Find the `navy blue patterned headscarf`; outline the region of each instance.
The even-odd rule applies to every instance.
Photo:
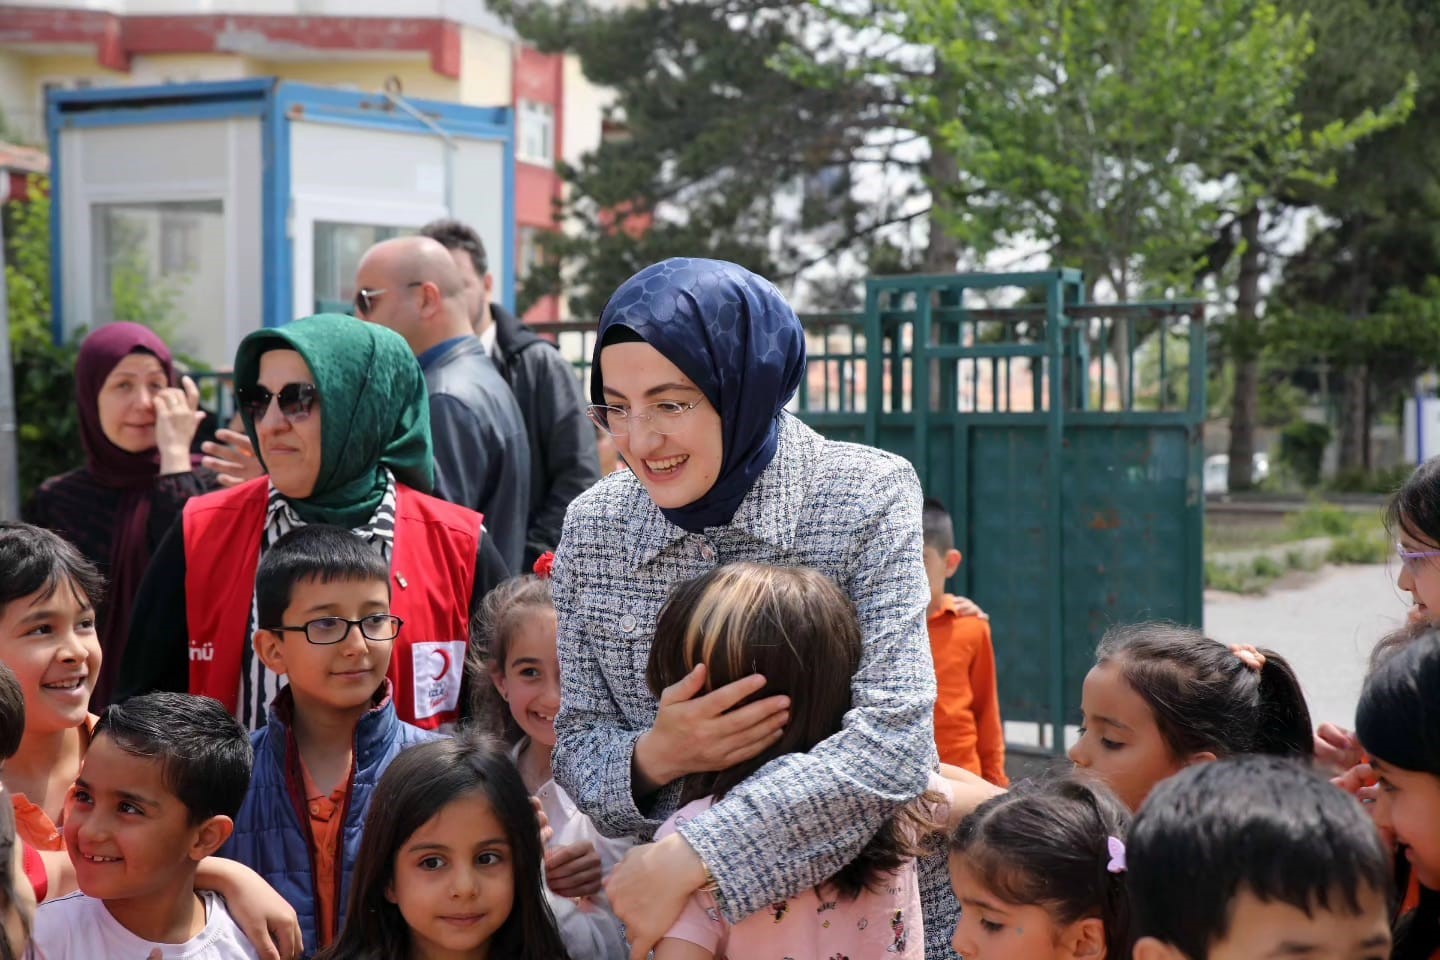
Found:
[[[707,259],[673,258],[646,268],[625,282],[610,299],[602,314],[593,359],[591,393],[593,403],[605,403],[599,358],[612,328],[626,328],[661,353],[691,379],[721,416],[724,458],[716,482],[702,498],[682,507],[662,511],[671,522],[692,533],[727,524],[776,451],[780,414],[800,384],[805,368],[805,333],[792,309],[771,282],[733,263]]]

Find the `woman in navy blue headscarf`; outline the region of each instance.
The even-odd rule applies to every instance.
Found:
[[[855,605],[865,640],[844,729],[806,753],[780,756],[659,843],[639,847],[614,871],[607,888],[639,958],[668,930],[692,895],[711,883],[720,912],[732,922],[821,882],[852,861],[889,816],[924,790],[934,755],[932,716],[935,689],[926,629],[929,590],[922,559],[920,487],[908,461],[870,448],[828,441],[783,411],[805,376],[805,331],[774,285],[734,263],[676,258],[646,268],[617,289],[602,313],[592,372],[592,418],[612,435],[630,470],[612,474],[570,505],[554,571],[562,686],[553,763],[556,780],[607,835],[649,838],[676,810],[686,775],[728,769],[773,747],[789,717],[787,696],[758,698],[766,679],[755,675],[710,691],[701,667],[656,698],[646,686],[646,665],[659,611],[673,586],[727,563],[742,561],[815,567],[839,584]]]

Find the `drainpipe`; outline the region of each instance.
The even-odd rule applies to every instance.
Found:
[[[457,144],[453,137],[430,118],[417,109],[401,95],[401,81],[397,76],[392,75],[385,80],[383,94],[390,103],[424,126],[442,140],[445,146],[444,157],[444,194],[447,216],[454,218],[454,155],[457,149]]]

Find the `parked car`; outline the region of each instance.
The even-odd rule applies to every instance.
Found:
[[[1203,489],[1205,494],[1224,494],[1229,492],[1228,480],[1229,458],[1227,454],[1217,454],[1206,458],[1203,467]],[[1258,485],[1270,476],[1270,466],[1268,454],[1263,452],[1255,452],[1252,461],[1252,482]]]

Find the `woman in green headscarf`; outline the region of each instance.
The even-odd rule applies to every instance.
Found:
[[[130,639],[120,677],[121,696],[163,688],[219,698],[250,730],[261,726],[280,682],[255,656],[250,639],[256,628],[277,626],[255,623],[254,582],[260,556],[285,533],[303,524],[326,523],[350,529],[380,552],[391,568],[391,612],[404,621],[388,671],[399,718],[430,729],[458,721],[471,612],[489,588],[509,574],[474,512],[429,496],[433,475],[427,395],[422,371],[403,338],[385,328],[337,315],[319,315],[251,334],[240,344],[235,363],[237,398],[246,430],[267,475],[192,501],[156,552],[136,601]]]

